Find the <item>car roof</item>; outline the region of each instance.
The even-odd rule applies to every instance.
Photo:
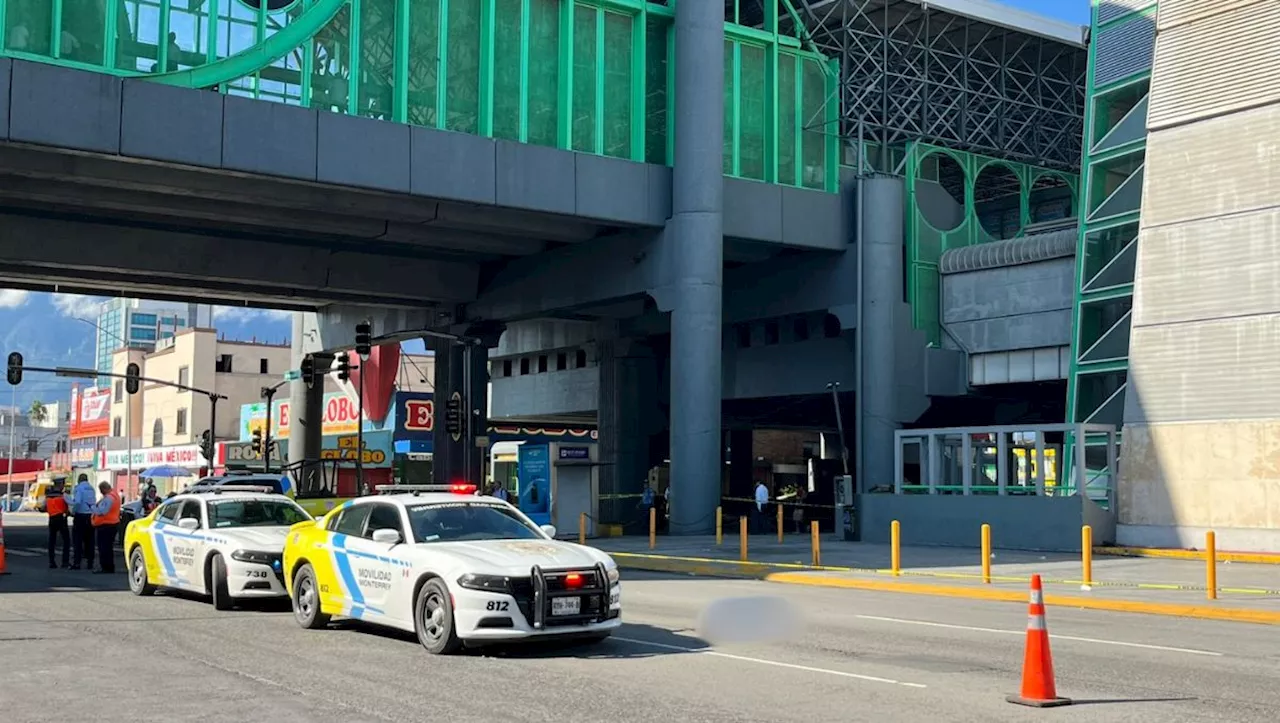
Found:
[[[431,492],[427,493],[400,493],[386,494],[357,498],[355,502],[364,502],[378,500],[391,502],[406,505],[437,504],[446,503],[473,502],[482,501],[497,504],[503,504],[501,500],[491,497],[443,492]]]
[[[199,491],[178,494],[165,502],[171,502],[175,500],[196,499],[201,499],[209,501],[233,499],[260,499],[291,500],[285,495],[274,493],[243,491],[227,491],[223,492],[205,491]]]

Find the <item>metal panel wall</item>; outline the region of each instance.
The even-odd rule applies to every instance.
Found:
[[[1250,6],[1262,5],[1275,2],[1275,0],[1164,0],[1160,6],[1157,24],[1161,31],[1191,22],[1195,22]],[[1111,2],[1115,0],[1105,0]]]
[[[1150,68],[1156,33],[1154,19],[1149,15],[1134,18],[1116,26],[1099,31],[1094,41],[1094,87],[1104,87]]]
[[[1098,4],[1097,13],[1097,23],[1101,25],[1124,16],[1129,13],[1147,8],[1155,5],[1155,0],[1103,0]]]
[[[1160,12],[1162,26],[1170,16],[1187,19],[1180,24],[1170,24],[1159,32],[1155,53],[1159,71],[1153,79],[1148,124],[1151,131],[1177,124],[1274,102],[1280,99],[1280,0],[1234,4],[1231,10],[1211,13],[1189,10],[1180,12],[1168,8],[1200,6],[1207,7],[1207,3],[1183,1],[1162,4]]]

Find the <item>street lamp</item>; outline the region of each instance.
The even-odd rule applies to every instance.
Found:
[[[132,482],[133,473],[132,460],[132,416],[131,412],[133,404],[132,395],[125,395],[125,430],[127,455],[126,470],[126,486]],[[103,328],[95,322],[79,317],[73,317],[78,321],[90,325],[102,333],[114,338],[121,343],[126,351],[126,361],[130,350],[129,343],[117,334]]]

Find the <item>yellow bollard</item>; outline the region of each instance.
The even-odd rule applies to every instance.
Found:
[[[1206,584],[1207,590],[1207,599],[1212,600],[1217,600],[1216,555],[1216,536],[1214,531],[1207,531],[1205,535]]]
[[[721,546],[723,539],[723,526],[722,507],[718,506],[716,509],[715,523],[716,537],[716,544]]]
[[[1082,588],[1091,588],[1093,583],[1092,576],[1092,530],[1090,525],[1083,525],[1081,531],[1082,557]]]
[[[777,517],[777,539],[780,544],[784,541],[784,511],[782,503],[778,503],[776,515]]]
[[[578,541],[580,545],[586,545],[587,515],[584,511],[579,517],[579,526]]]
[[[982,580],[984,584],[991,584],[991,528],[989,524],[982,524],[981,530],[982,570]]]
[[[746,517],[741,517],[739,526],[740,538],[740,560],[746,563],[748,554],[748,522]]]
[[[891,524],[891,574],[895,576],[900,576],[900,521],[894,520]]]
[[[654,550],[656,547],[656,508],[651,506],[649,517],[649,549]]]
[[[819,522],[815,520],[811,522],[810,530],[811,532],[811,538],[812,566],[821,566],[820,536],[819,531]]]

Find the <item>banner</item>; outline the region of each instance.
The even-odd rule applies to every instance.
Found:
[[[111,388],[101,389],[90,387],[85,389],[73,388],[71,401],[72,417],[68,435],[70,439],[106,436],[110,434],[111,398]]]
[[[324,402],[324,414],[322,420],[322,433],[325,437],[338,435],[353,434],[357,432],[357,404],[341,392],[333,392],[325,395]],[[258,403],[241,406],[240,427],[241,441],[247,441],[251,439],[254,430],[263,429],[266,422],[265,404]],[[287,439],[290,431],[291,413],[290,402],[286,400],[277,400],[273,406],[273,424],[272,437],[278,439]],[[364,427],[366,432],[379,430],[380,426],[369,423],[367,416]]]
[[[159,447],[133,450],[132,466],[136,474],[149,467],[161,465],[170,465],[194,470],[208,466],[198,445],[180,445],[169,447]],[[129,456],[126,450],[111,450],[101,452],[100,469],[109,470],[120,470],[129,468]]]

